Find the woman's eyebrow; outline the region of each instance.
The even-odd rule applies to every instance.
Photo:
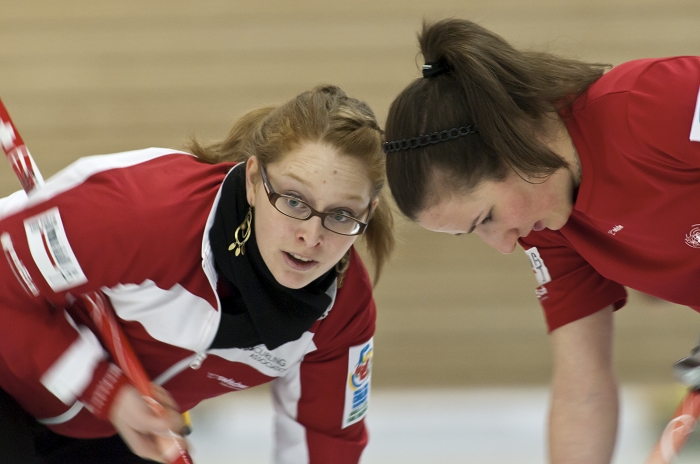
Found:
[[[312,183],[294,173],[288,173],[287,176],[308,187],[312,187],[313,185]],[[343,197],[349,201],[356,201],[364,204],[364,199],[361,195],[355,194],[348,194]]]

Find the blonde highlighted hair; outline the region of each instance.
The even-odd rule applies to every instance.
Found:
[[[366,166],[372,189],[371,196],[380,200],[364,234],[368,251],[374,262],[374,282],[378,281],[382,269],[394,248],[393,216],[383,189],[385,184],[385,157],[381,147],[383,134],[370,107],[362,101],[348,97],[338,86],[322,85],[301,94],[280,106],[260,108],[249,112],[238,119],[224,140],[208,145],[202,145],[194,139],[188,143],[188,150],[202,160],[209,163],[228,162],[244,162],[254,155],[264,167],[279,160],[289,151],[305,142],[320,142],[335,148],[343,155],[358,159]]]

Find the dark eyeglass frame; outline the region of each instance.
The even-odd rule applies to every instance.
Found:
[[[263,185],[265,189],[270,203],[277,211],[286,216],[295,219],[305,221],[313,217],[319,217],[324,228],[339,235],[350,236],[360,235],[364,233],[367,227],[373,212],[371,208],[372,204],[372,199],[368,206],[369,213],[367,218],[367,222],[363,222],[356,218],[342,213],[334,212],[319,212],[306,202],[296,197],[275,192],[268,179],[265,168],[261,165],[261,176],[263,181]],[[359,224],[359,228],[356,232],[349,234],[341,233],[326,226],[325,221],[325,217],[336,216],[339,214]],[[286,198],[291,199],[300,203],[307,207],[310,211],[308,216],[303,218],[292,216],[280,210],[276,205],[278,198]]]

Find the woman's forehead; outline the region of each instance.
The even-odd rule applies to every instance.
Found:
[[[306,143],[291,151],[268,167],[268,171],[272,171],[276,178],[285,178],[305,186],[310,189],[319,189],[338,191],[346,198],[353,198],[359,201],[368,201],[371,184],[368,174],[368,169],[360,159],[339,153],[337,149],[325,144],[315,143]]]
[[[481,196],[472,191],[471,193],[462,192],[444,196],[432,205],[424,209],[417,217],[417,222],[426,229],[438,232],[451,233],[466,233],[471,229],[474,219],[480,216],[487,206],[486,200]]]

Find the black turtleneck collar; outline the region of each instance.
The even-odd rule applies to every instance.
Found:
[[[290,289],[278,283],[262,259],[257,245],[254,226],[245,247],[245,254],[237,256],[227,248],[234,240],[234,232],[243,221],[249,209],[246,196],[245,163],[241,163],[232,169],[224,180],[214,222],[209,235],[219,279],[220,292],[223,312],[220,325],[211,348],[244,348],[264,344],[270,351],[290,341],[296,340],[320,318],[332,302],[331,297],[326,293],[335,280],[336,273],[334,268],[301,289]],[[255,211],[253,211],[253,224],[255,221]]]

